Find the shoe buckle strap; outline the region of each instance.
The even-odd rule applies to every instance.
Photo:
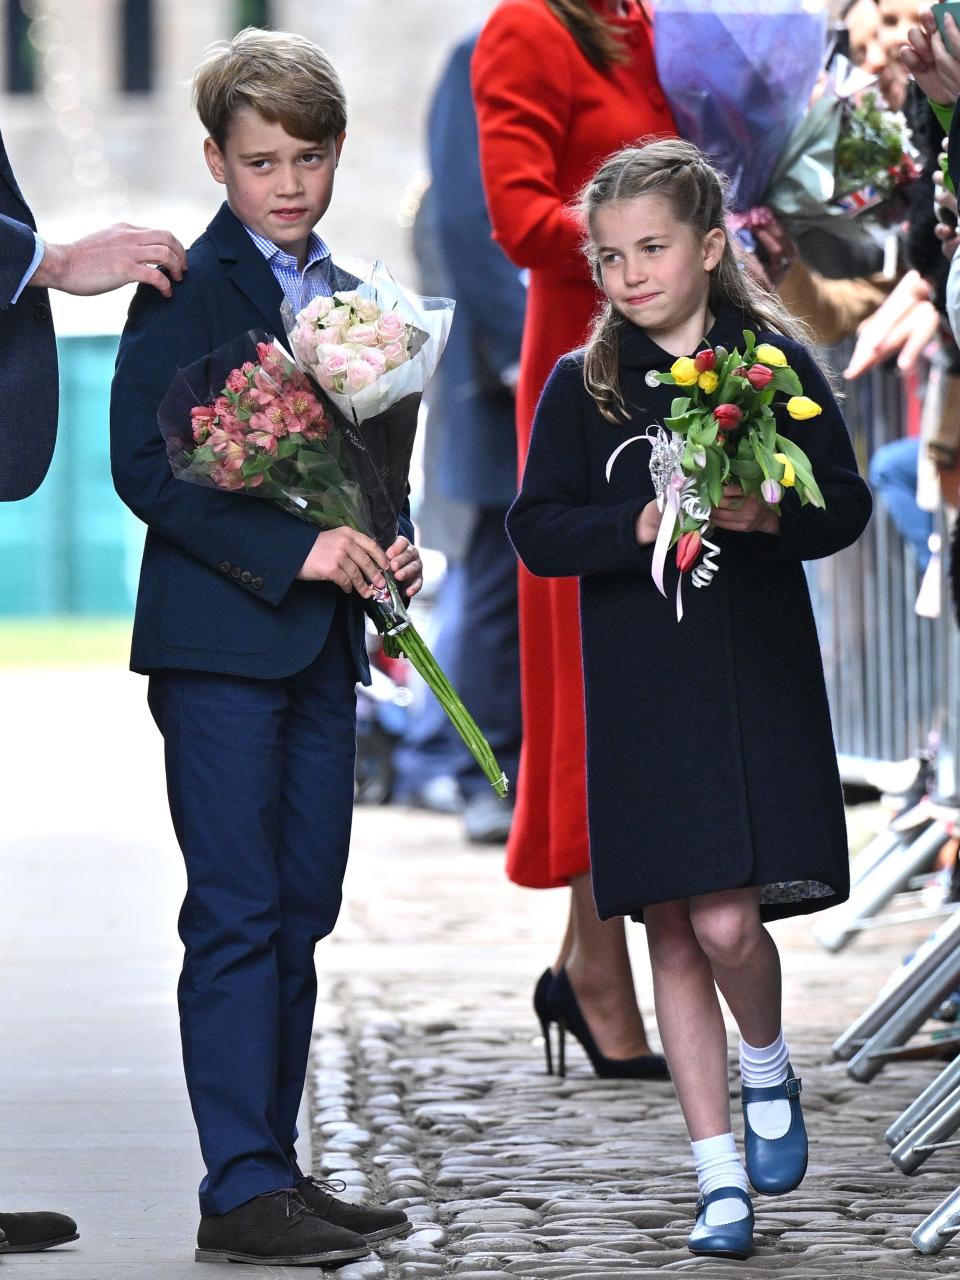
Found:
[[[790,1077],[785,1082],[786,1095],[788,1099],[794,1099],[799,1098],[802,1091],[802,1080],[798,1077]]]

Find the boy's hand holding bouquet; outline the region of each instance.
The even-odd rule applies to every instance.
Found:
[[[417,298],[400,289],[378,263],[368,284],[311,302],[295,315],[286,303],[283,312],[296,359],[268,335],[252,331],[179,373],[160,407],[159,420],[171,466],[178,479],[267,499],[323,530],[298,576],[331,581],[366,598],[378,630],[413,663],[437,697],[499,795],[506,795],[506,781],[484,737],[410,621],[405,602],[420,588],[420,556],[406,538],[398,536],[398,517],[404,504],[421,394],[443,351],[454,307],[448,299]]]

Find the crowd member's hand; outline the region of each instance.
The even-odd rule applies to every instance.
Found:
[[[776,535],[779,531],[780,519],[776,511],[756,494],[745,495],[739,484],[725,485],[721,503],[711,511],[710,521],[715,527],[738,532],[762,532]]]
[[[348,527],[344,526],[319,533],[311,550],[297,575],[298,579],[309,581],[332,581],[346,593],[355,591],[364,598],[370,598],[386,584],[382,572],[389,567],[388,557],[373,539]]]
[[[386,555],[390,569],[399,584],[404,588],[408,600],[421,590],[423,583],[421,558],[418,549],[407,538],[400,536],[387,550]]]
[[[797,247],[785,227],[778,219],[774,218],[769,224],[757,227],[753,233],[761,253],[766,280],[771,288],[776,288],[792,265],[797,256]]]
[[[938,221],[933,232],[941,242],[942,251],[948,260],[952,259],[960,242],[960,229],[957,225],[957,196],[946,188],[944,176],[940,169],[933,174],[934,188],[934,206]]]
[[[904,276],[881,306],[859,326],[855,348],[843,376],[848,380],[854,380],[869,369],[897,354],[897,368],[906,373],[913,369],[923,350],[939,330],[939,315],[931,299],[929,286],[918,272],[910,271]]]
[[[28,283],[35,286],[52,288],[76,295],[92,295],[105,293],[129,283],[137,282],[152,285],[167,298],[172,292],[171,280],[158,268],[163,267],[174,280],[180,281],[187,264],[183,246],[170,232],[118,224],[66,245],[45,243],[43,259]]]
[[[923,9],[919,15],[919,25],[911,27],[908,36],[909,43],[901,48],[900,57],[922,90],[932,101],[945,106],[952,105],[960,95],[960,30],[950,13],[945,16],[944,27],[947,44],[938,31],[936,21],[930,9]]]

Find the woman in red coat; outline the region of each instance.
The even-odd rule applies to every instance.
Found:
[[[482,30],[471,65],[485,188],[496,239],[517,265],[529,269],[529,295],[517,401],[518,454],[525,459],[535,405],[558,356],[583,344],[599,297],[580,247],[585,230],[569,204],[606,156],[646,134],[675,134],[675,125],[658,82],[653,53],[651,19],[639,0],[501,0]],[[660,1060],[651,1060],[634,990],[622,919],[599,922],[590,886],[586,807],[584,711],[576,579],[536,579],[520,567],[521,666],[524,737],[514,821],[507,853],[507,872],[515,883],[534,888],[572,886],[570,920],[556,965],[541,978],[535,1001],[546,1034],[550,1067],[549,1022],[558,1020],[579,1036],[599,1073],[625,1075],[657,1074]],[[624,817],[628,820],[630,797],[624,796]]]

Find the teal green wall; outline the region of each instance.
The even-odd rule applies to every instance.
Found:
[[[132,612],[144,528],[113,493],[109,462],[109,392],[118,341],[117,336],[65,337],[59,339],[61,398],[57,446],[49,474],[37,493],[22,502],[0,504],[0,616],[122,615]]]

